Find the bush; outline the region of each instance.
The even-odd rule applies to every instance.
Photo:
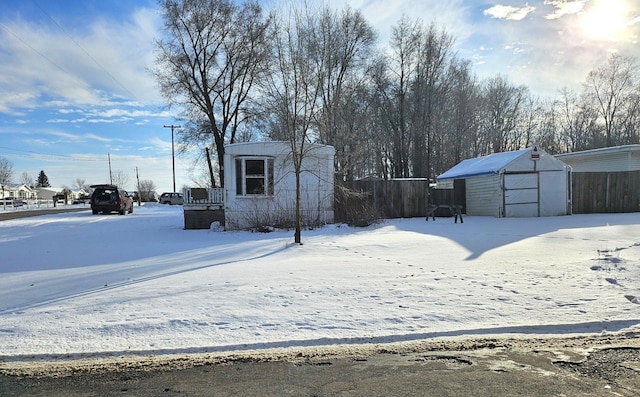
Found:
[[[351,226],[363,227],[380,222],[381,217],[380,212],[371,202],[369,198],[370,194],[365,192],[352,190],[340,185],[336,184],[335,189],[335,219],[336,223],[345,223]]]

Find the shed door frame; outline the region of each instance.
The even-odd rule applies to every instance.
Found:
[[[539,172],[535,171],[533,172],[515,172],[503,173],[501,178],[503,199],[503,217],[540,217],[540,179]]]

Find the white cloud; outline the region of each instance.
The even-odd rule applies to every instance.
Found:
[[[3,74],[0,78],[0,91],[4,94],[0,99],[0,111],[7,113],[13,109],[30,108],[42,105],[42,100],[54,100],[77,106],[101,105],[114,94],[144,103],[159,103],[160,99],[153,78],[146,70],[154,65],[153,40],[159,35],[160,23],[156,11],[151,9],[138,9],[131,16],[120,21],[90,21],[86,31],[74,31],[72,37],[54,24],[44,24],[18,19],[0,21],[5,29],[0,29],[0,61],[3,66]]]
[[[517,7],[501,5],[496,5],[484,11],[483,14],[497,19],[515,20],[516,21],[522,20],[525,18],[537,8],[527,5],[523,7]]]
[[[447,32],[451,34],[458,39],[464,38],[471,35],[470,26],[460,21],[465,20],[465,15],[471,6],[468,1],[462,0],[423,0],[419,1],[409,0],[329,0],[328,5],[334,8],[340,10],[347,5],[355,9],[359,9],[367,20],[374,28],[378,34],[380,46],[387,46],[390,38],[392,27],[397,25],[403,14],[410,18],[419,19],[426,24],[434,22],[441,28],[445,28]]]
[[[557,19],[562,17],[566,15],[571,15],[576,14],[582,11],[585,6],[586,0],[569,1],[565,0],[545,0],[544,4],[553,6],[555,8],[554,12],[545,16],[546,19]]]

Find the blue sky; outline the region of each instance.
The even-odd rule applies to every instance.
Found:
[[[165,107],[148,70],[154,64],[153,41],[161,35],[161,24],[156,1],[0,0],[0,154],[13,163],[17,183],[23,171],[35,178],[40,170],[45,170],[53,187],[72,186],[78,178],[90,183],[103,183],[109,180],[109,155],[113,171],[121,171],[129,176],[129,189],[134,191],[136,166],[141,179],[152,179],[160,192],[172,190],[171,131],[162,125],[177,123],[175,115]],[[527,85],[535,95],[552,98],[564,86],[578,91],[588,72],[614,52],[639,59],[640,3],[636,0],[532,0],[528,1],[448,0],[329,0],[328,4],[339,9],[347,4],[362,11],[378,32],[381,47],[387,43],[390,31],[403,13],[429,23],[433,21],[455,37],[458,56],[473,61],[475,72],[482,78],[502,74],[514,83]],[[192,184],[193,178],[200,179],[202,171],[192,169],[192,159],[187,156],[176,156],[176,188]],[[283,1],[265,1],[266,8]]]

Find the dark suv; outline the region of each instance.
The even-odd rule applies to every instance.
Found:
[[[90,201],[91,208],[93,214],[97,214],[100,212],[106,213],[113,212],[117,212],[121,215],[133,212],[133,201],[126,191],[121,189],[114,185],[92,185],[91,188],[94,189]]]

